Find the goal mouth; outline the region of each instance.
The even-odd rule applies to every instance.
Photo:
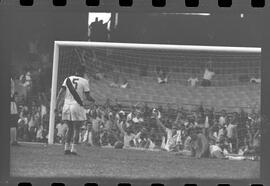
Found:
[[[87,77],[90,83],[90,88],[92,96],[100,103],[104,103],[107,99],[116,100],[120,103],[126,105],[133,105],[139,102],[144,102],[149,104],[154,107],[161,105],[171,104],[175,107],[191,107],[202,104],[208,107],[214,107],[219,109],[226,108],[232,110],[239,110],[239,107],[250,110],[254,107],[260,107],[260,83],[251,83],[250,78],[260,79],[261,75],[261,48],[255,47],[208,46],[184,45],[152,44],[127,43],[91,42],[69,41],[55,41],[54,46],[54,53],[50,113],[50,126],[54,126],[55,117],[54,113],[56,94],[60,87],[62,82],[67,76],[74,75],[74,70],[78,64],[86,66],[87,72]],[[209,87],[202,87],[201,84],[206,69],[215,73],[211,81],[212,85]],[[157,76],[162,76],[167,77],[168,82],[160,85],[157,80]],[[198,82],[195,88],[190,86],[189,78],[197,78]],[[50,139],[52,134],[48,134]],[[127,87],[121,86],[127,84]]]

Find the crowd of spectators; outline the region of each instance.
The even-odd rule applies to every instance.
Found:
[[[219,158],[223,158],[227,154],[251,155],[258,156],[260,153],[260,139],[261,135],[260,126],[261,120],[259,111],[250,113],[246,113],[243,109],[238,112],[231,113],[227,111],[218,112],[213,108],[203,108],[202,105],[192,110],[188,110],[184,108],[174,108],[169,104],[165,109],[161,106],[156,108],[149,107],[146,103],[129,108],[118,103],[112,104],[109,99],[104,105],[95,105],[88,110],[88,119],[81,128],[80,135],[80,142],[92,146],[108,146],[130,148],[128,147],[179,152],[187,151],[192,155],[199,157],[208,156]],[[21,75],[14,78],[18,85],[24,87],[25,93],[19,95],[18,110],[19,116],[17,134],[18,141],[48,142],[49,118],[49,103],[50,89],[44,85],[51,85],[43,80],[50,75],[46,74],[47,70],[41,67],[35,69],[31,68],[25,70]],[[61,115],[56,117],[55,134],[55,143],[64,143],[65,139],[65,134],[68,129],[67,125],[61,119]],[[116,73],[112,87],[127,88],[130,86],[126,78],[117,76]],[[158,83],[168,83],[169,71],[161,68],[157,70],[157,77]],[[214,73],[206,68],[201,86],[211,86],[211,80]],[[187,81],[193,86],[197,86],[198,78],[194,76]],[[104,77],[98,76],[98,80]]]
[[[242,155],[249,154],[259,156],[260,144],[260,112],[246,113],[243,109],[238,112],[230,113],[224,110],[220,112],[215,111],[214,108],[208,109],[201,106],[192,110],[187,110],[183,108],[172,108],[169,104],[166,109],[161,106],[157,108],[150,108],[147,104],[134,106],[131,109],[120,104],[112,104],[109,100],[103,105],[94,105],[88,112],[88,121],[81,127],[80,138],[80,143],[84,143],[92,146],[112,146],[117,147],[119,146],[149,149],[155,149],[168,151],[181,152],[186,151],[192,154],[197,153],[193,146],[200,146],[200,150],[199,157],[204,156],[203,150],[213,157],[225,157],[226,154],[237,154]],[[47,144],[49,125],[49,92],[43,91],[44,89],[39,88],[40,82],[41,69],[34,71],[26,71],[16,79],[21,86],[25,87],[26,92],[26,96],[18,102],[18,107],[19,117],[18,122],[17,137],[19,141],[46,142]],[[55,143],[64,143],[65,134],[68,129],[67,125],[61,121],[61,116],[56,117],[55,134]],[[201,140],[200,145],[192,143],[197,138]],[[167,73],[161,69],[160,72],[165,78]],[[192,86],[195,83],[191,82]]]
[[[146,104],[139,106],[125,107],[120,104],[112,104],[109,100],[103,105],[94,105],[88,112],[88,119],[81,128],[80,137],[79,142],[87,145],[100,147],[105,146],[110,146],[118,148],[140,148],[152,150],[160,150],[178,152],[190,152],[190,155],[196,155],[199,157],[209,156],[217,158],[224,157],[229,154],[259,156],[260,152],[260,113],[254,111],[249,114],[242,110],[239,112],[229,113],[225,111],[217,112],[213,109],[206,109],[201,106],[192,110],[186,110],[183,108],[174,109],[169,104],[166,109],[162,107],[155,108],[151,108]],[[55,136],[56,142],[64,142],[64,134],[67,127],[60,119],[58,115]],[[193,140],[200,137],[199,146],[196,151]]]
[[[260,152],[260,126],[261,120],[259,111],[255,112],[247,113],[242,109],[238,112],[231,113],[224,110],[220,112],[215,111],[214,108],[203,108],[202,105],[192,110],[187,110],[183,108],[173,108],[169,103],[165,109],[161,105],[157,108],[152,108],[145,104],[138,104],[130,108],[117,103],[113,104],[108,99],[104,105],[95,105],[88,110],[88,119],[81,128],[80,135],[80,142],[92,146],[110,146],[128,148],[128,147],[179,152],[187,151],[192,155],[197,154],[192,141],[199,137],[201,141],[199,157],[204,156],[203,149],[204,147],[210,156],[218,158],[223,157],[227,154],[251,155],[258,156]],[[26,71],[19,79],[21,85],[25,86],[31,96],[27,96],[18,103],[18,110],[19,116],[17,134],[18,141],[47,142],[48,138],[49,122],[49,92],[36,91],[34,88],[32,73]],[[64,143],[65,138],[65,134],[68,129],[67,125],[61,121],[61,116],[57,116],[55,127],[55,143]],[[31,95],[32,88],[35,90],[36,96]]]

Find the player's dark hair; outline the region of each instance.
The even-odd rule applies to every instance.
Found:
[[[84,76],[85,72],[86,72],[86,68],[83,66],[78,66],[76,69],[75,74],[79,76]]]

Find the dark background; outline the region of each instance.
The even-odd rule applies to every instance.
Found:
[[[111,32],[111,42],[126,42],[147,43],[180,44],[205,45],[238,46],[244,46],[261,47],[262,39],[262,22],[258,21],[262,18],[260,13],[245,13],[242,19],[239,13],[234,12],[229,14],[221,13],[213,13],[209,16],[183,15],[150,13],[140,13],[140,14],[125,12],[126,13],[119,12],[119,22],[117,28]],[[55,12],[37,11],[33,13],[32,11],[22,11],[19,13],[13,14],[11,19],[12,23],[12,64],[18,67],[27,63],[28,43],[39,37],[39,51],[50,54],[50,62],[52,62],[53,44],[54,40],[66,40],[87,41],[88,19],[88,12],[83,11],[71,13],[67,12]]]
[[[34,184],[43,182],[43,185],[49,185],[53,182],[62,182],[73,181],[71,185],[82,185],[87,182],[97,182],[109,185],[116,185],[120,180],[105,180],[100,179],[92,180],[82,179],[78,180],[50,179],[41,180],[37,179],[21,179],[13,180],[9,178],[9,136],[8,134],[9,126],[4,124],[8,122],[9,106],[9,81],[10,65],[13,59],[12,54],[16,54],[26,48],[26,41],[36,33],[44,33],[44,42],[49,41],[49,50],[52,50],[52,39],[63,40],[86,40],[87,34],[87,12],[89,12],[90,8],[81,8],[81,6],[74,8],[66,7],[65,10],[59,8],[55,9],[46,5],[46,8],[23,8],[13,5],[3,5],[3,2],[10,2],[14,3],[16,1],[1,1],[0,6],[0,37],[1,83],[2,89],[1,94],[1,123],[0,127],[1,135],[0,134],[2,151],[0,161],[1,169],[0,184],[7,185],[12,182],[14,186],[21,182],[31,182]],[[179,39],[175,40],[181,44],[199,44],[212,45],[204,33],[208,34],[207,30],[211,30],[215,34],[211,42],[215,45],[255,46],[262,46],[262,111],[266,118],[270,117],[269,110],[269,75],[268,71],[269,67],[270,51],[269,44],[270,40],[269,33],[269,6],[265,8],[261,11],[251,10],[245,6],[242,8],[231,9],[225,12],[215,6],[210,5],[207,7],[201,6],[194,11],[208,12],[206,10],[216,14],[212,21],[207,20],[205,24],[199,23],[201,21],[196,20],[181,23],[178,24],[176,30],[181,30],[181,33],[174,31]],[[268,161],[269,157],[269,146],[267,142],[269,139],[269,121],[263,127],[262,145],[263,151],[262,162],[262,179],[253,181],[245,180],[241,182],[230,180],[174,180],[171,184],[178,185],[184,185],[184,183],[196,183],[199,185],[217,185],[217,183],[235,183],[231,185],[249,185],[253,183],[264,183],[265,186],[269,182],[269,165]],[[144,8],[137,6],[131,10],[121,9],[117,6],[106,5],[98,8],[91,8],[94,11],[106,11],[111,10],[135,12],[148,11],[161,11],[161,9],[148,8]],[[169,8],[162,12],[193,12],[194,9],[189,9],[182,7]],[[245,11],[245,23],[243,27],[239,22],[234,20],[230,23],[234,16],[239,19],[243,8]],[[158,179],[146,182],[142,181],[130,181],[133,183],[151,185],[151,183],[159,183]],[[132,34],[136,31],[129,28],[126,32],[128,31],[129,35],[124,34],[123,38],[139,37]],[[151,40],[156,43],[161,42],[146,35],[147,41]],[[163,26],[164,29],[158,29],[166,33],[172,31]],[[262,18],[256,18],[258,12],[262,14]],[[156,38],[162,39],[160,35],[156,33]],[[128,182],[131,180],[121,180],[123,182]],[[190,19],[198,19],[195,17],[190,17]],[[167,37],[175,38],[172,35]],[[158,19],[157,24],[161,24]],[[205,27],[207,23],[210,27]],[[196,27],[197,23],[201,26]],[[165,42],[167,39],[162,37]],[[187,28],[193,28],[192,31]],[[183,19],[187,19],[186,15]],[[144,19],[139,20],[144,22]]]

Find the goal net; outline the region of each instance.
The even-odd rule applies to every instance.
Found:
[[[129,105],[133,105],[139,102],[144,102],[154,106],[170,103],[177,107],[182,106],[191,106],[203,104],[205,106],[220,108],[238,109],[241,107],[245,109],[260,105],[260,85],[257,80],[259,80],[261,75],[261,49],[249,47],[229,47],[207,46],[175,45],[142,44],[120,43],[81,42],[55,41],[54,54],[52,85],[51,103],[50,108],[50,130],[54,127],[55,117],[54,113],[56,94],[59,90],[64,79],[68,76],[73,75],[77,65],[84,65],[87,71],[86,76],[89,80],[91,94],[98,103],[103,103],[108,99],[115,100],[119,103]],[[211,87],[203,87],[201,84],[206,68],[215,73],[211,81]],[[189,78],[198,79],[197,87],[191,87],[188,80]],[[158,84],[158,77],[167,78],[167,82],[163,84]],[[52,138],[53,132],[49,132],[49,143],[52,143]],[[254,78],[255,83],[251,83],[251,78]]]

